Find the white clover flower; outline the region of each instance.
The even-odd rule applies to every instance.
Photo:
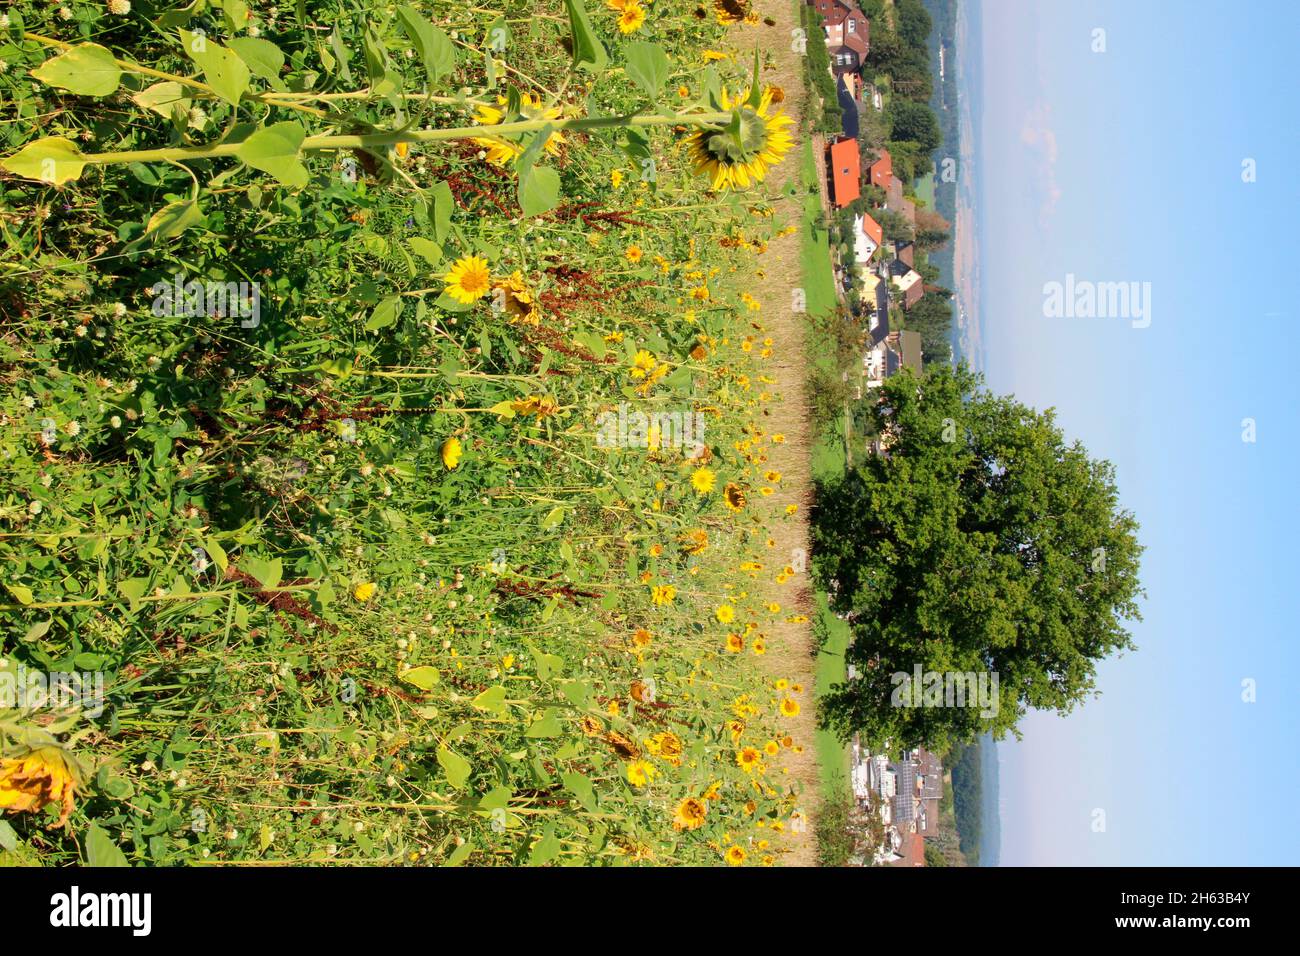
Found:
[[[114,317],[119,318],[126,317],[128,310],[125,304],[119,302],[112,305],[112,310]]]
[[[33,500],[29,502],[28,509],[29,513],[33,516],[39,515],[43,509],[43,503],[39,500]]]
[[[10,19],[7,13],[3,13],[5,14],[0,14],[0,29],[7,29],[10,25]]]
[[[122,421],[121,417],[117,415],[113,415],[109,420],[110,426],[114,429],[119,429],[122,425]]]
[[[21,403],[24,408],[28,410],[33,410],[36,405],[36,401],[34,397],[30,395],[27,395],[22,398]]]
[[[72,11],[66,6],[61,6],[58,10],[58,16],[65,21],[72,19],[73,15]]]
[[[131,11],[131,5],[129,0],[108,0],[107,7],[110,14],[121,16],[125,15]]]
[[[75,420],[71,420],[65,425],[64,430],[69,436],[74,437],[80,433],[81,429],[79,422]]]

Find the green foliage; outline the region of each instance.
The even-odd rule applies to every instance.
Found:
[[[551,139],[549,125],[578,111],[603,118],[644,113],[648,94],[601,61],[628,62],[613,16],[568,0],[573,24],[514,1],[491,13],[466,4],[399,7],[307,2],[244,18],[242,4],[133,9],[130,21],[85,4],[70,23],[45,5],[16,4],[31,41],[12,28],[1,38],[0,321],[0,552],[5,568],[0,655],[6,665],[103,673],[106,709],[60,742],[84,755],[90,770],[66,832],[33,813],[6,817],[0,840],[5,860],[173,865],[197,862],[500,864],[719,863],[717,845],[751,799],[754,820],[790,822],[798,795],[774,778],[757,794],[724,724],[747,695],[745,746],[781,736],[769,679],[748,655],[727,655],[716,623],[698,609],[717,602],[765,537],[757,493],[741,516],[693,489],[681,451],[601,447],[593,423],[624,401],[652,410],[709,407],[707,446],[719,484],[758,485],[758,467],[735,449],[757,430],[749,387],[765,369],[739,345],[756,319],[739,298],[775,225],[761,193],[744,202],[709,194],[684,158],[671,119],[637,132],[651,178],[613,133]],[[721,27],[688,15],[666,20],[638,75],[648,84],[693,84],[701,50],[720,44]],[[453,262],[485,260],[494,289],[467,303],[446,293]],[[719,784],[704,828],[674,831],[672,807]],[[515,26],[503,58],[473,47],[504,15]],[[648,386],[628,375],[637,351],[653,352],[664,373]],[[646,743],[670,726],[686,751],[674,764]],[[643,786],[628,779],[629,746],[660,772]],[[106,106],[112,70],[100,52],[63,50],[92,36],[122,72]],[[481,110],[534,127],[494,136]],[[478,143],[410,139],[427,131],[468,130]],[[687,553],[680,535],[704,530],[708,556]],[[675,603],[653,604],[648,582],[678,587]],[[756,604],[736,618],[763,627],[776,617]],[[691,288],[709,296],[689,322],[683,300]],[[591,81],[582,105],[554,94]],[[653,677],[654,706],[631,691]],[[752,74],[740,68],[724,77],[734,90]]]
[[[945,746],[990,731],[997,738],[1012,730],[1030,707],[1067,713],[1093,691],[1096,662],[1133,646],[1123,623],[1139,617],[1137,522],[1119,506],[1113,466],[1090,458],[1080,443],[1067,443],[1052,416],[980,390],[980,378],[965,368],[931,367],[921,380],[905,372],[887,380],[873,415],[889,454],[868,458],[835,482],[819,482],[814,520],[815,572],[838,612],[853,615],[854,636],[847,657],[861,676],[838,686],[822,706],[823,720],[845,738],[859,730],[870,747]],[[896,673],[911,674],[917,666],[926,672],[998,675],[996,714],[968,701],[966,706],[902,706],[895,697]]]
[[[960,850],[970,866],[979,865],[983,818],[981,748],[986,744],[977,739],[974,743],[954,748],[952,767],[952,797]]]

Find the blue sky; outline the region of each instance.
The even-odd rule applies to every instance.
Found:
[[[1294,864],[1300,861],[1300,833],[1289,807],[1300,786],[1300,585],[1296,580],[1300,519],[1300,386],[1295,275],[1298,126],[1295,38],[1300,35],[1300,5],[1290,2],[1223,4],[1161,0],[1085,3],[971,0],[982,34],[982,105],[975,156],[985,370],[990,386],[1040,408],[1054,406],[1065,432],[1117,466],[1123,502],[1143,524],[1145,619],[1133,627],[1138,650],[1099,667],[1100,695],[1066,717],[1033,713],[1022,725],[1025,741],[1001,745],[1002,864]],[[1127,318],[1045,318],[1042,287],[1069,274],[1085,280],[1151,283],[1150,327],[1135,329]],[[1256,160],[1257,182],[1242,183],[1242,160]],[[1257,681],[1257,703],[1242,703],[1244,679]],[[1095,28],[1105,29],[1105,53],[1091,51]],[[1256,442],[1241,440],[1245,418],[1255,419]],[[1093,832],[1094,810],[1105,811],[1105,832]]]

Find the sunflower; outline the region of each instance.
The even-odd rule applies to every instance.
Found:
[[[471,255],[458,260],[444,277],[446,283],[445,294],[463,304],[471,304],[488,294],[491,284],[489,266],[486,260],[478,256]]]
[[[522,143],[491,137],[474,137],[472,142],[486,151],[486,158],[489,163],[503,167],[509,165],[525,151]],[[525,120],[536,120],[540,119],[555,120],[562,118],[562,109],[558,107],[545,108],[540,98],[533,94],[525,92],[520,95],[519,112]],[[505,105],[509,102],[505,96],[497,96],[498,107],[485,104],[479,106],[475,119],[479,124],[489,126],[502,124],[506,117]],[[555,132],[548,136],[543,148],[550,155],[557,156],[564,141],[563,133]]]
[[[636,647],[641,648],[648,646],[652,641],[652,635],[647,629],[637,629],[632,636],[632,642]]]
[[[780,707],[781,716],[790,717],[797,716],[800,712],[800,705],[794,699],[787,697],[782,700]]]
[[[629,262],[634,264],[639,263],[642,259],[644,254],[641,248],[636,245],[629,245],[625,251],[625,257]]]
[[[671,605],[676,598],[676,588],[672,585],[656,585],[651,588],[651,598],[654,605],[658,606]]]
[[[626,770],[626,777],[633,786],[640,787],[646,786],[657,774],[657,769],[650,762],[638,759],[629,763]]]
[[[725,647],[728,652],[733,653],[740,653],[744,648],[744,639],[739,634],[729,633],[727,636]]]
[[[747,856],[746,851],[737,845],[733,845],[725,852],[725,858],[728,865],[733,866],[739,866],[743,865]]]
[[[691,483],[696,492],[700,494],[706,494],[714,489],[716,481],[716,477],[715,473],[712,469],[705,467],[700,467],[693,472],[691,476]]]
[[[772,103],[772,93],[770,88],[762,93],[757,107],[748,104],[748,92],[732,101],[724,87],[721,93],[722,110],[734,110],[739,119],[739,130],[735,133],[720,128],[704,128],[687,138],[687,151],[694,163],[696,173],[710,176],[713,190],[744,189],[765,179],[771,167],[779,163],[794,145],[794,140],[788,128],[793,121],[781,111],[769,113]]]
[[[702,826],[707,812],[707,805],[704,800],[694,797],[687,797],[678,804],[674,813],[673,822],[674,829],[680,831],[692,831]]]
[[[621,33],[627,35],[636,32],[644,23],[646,19],[646,14],[644,9],[637,0],[624,0],[620,15],[618,19],[618,27]]]
[[[753,747],[744,747],[736,753],[736,761],[738,766],[747,773],[751,773],[758,767],[761,755],[759,751]]]
[[[449,470],[454,470],[459,466],[463,451],[463,446],[459,439],[453,437],[446,440],[442,445],[440,454],[445,467]]]
[[[646,741],[647,749],[653,754],[673,766],[680,766],[684,748],[683,743],[677,735],[669,730],[655,735]]]
[[[765,654],[766,648],[765,642],[761,639],[757,639],[752,642],[751,649],[756,656],[761,656]]]
[[[726,604],[717,606],[715,616],[719,623],[726,624],[734,620],[735,613],[733,607]]]
[[[733,512],[738,512],[744,509],[746,502],[746,497],[742,489],[737,485],[733,483],[728,483],[724,489],[723,497],[726,507]]]
[[[55,826],[65,825],[74,807],[74,797],[80,785],[80,774],[74,760],[58,746],[50,745],[32,749],[17,757],[0,759],[0,809],[13,813],[38,811],[48,804],[53,803],[60,805],[60,816]]]
[[[768,740],[764,746],[764,752],[769,756],[774,756],[778,754],[780,748],[778,743],[773,740]]]
[[[635,380],[642,380],[654,371],[657,361],[653,353],[643,349],[636,352],[633,358],[629,371],[630,377]]]

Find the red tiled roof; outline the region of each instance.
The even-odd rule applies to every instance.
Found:
[[[892,865],[901,867],[908,866],[925,866],[924,850],[925,844],[924,837],[919,833],[909,833],[903,835],[903,842],[899,850],[902,858]]]
[[[843,207],[860,197],[860,158],[857,140],[844,138],[830,145],[828,152],[832,181],[832,199],[836,206]]]
[[[864,214],[863,217],[862,227],[864,234],[871,238],[878,248],[883,242],[883,230],[881,225],[869,214]]]
[[[872,185],[888,190],[891,178],[893,174],[892,167],[892,158],[887,149],[882,148],[878,159],[870,166],[870,181]]]

